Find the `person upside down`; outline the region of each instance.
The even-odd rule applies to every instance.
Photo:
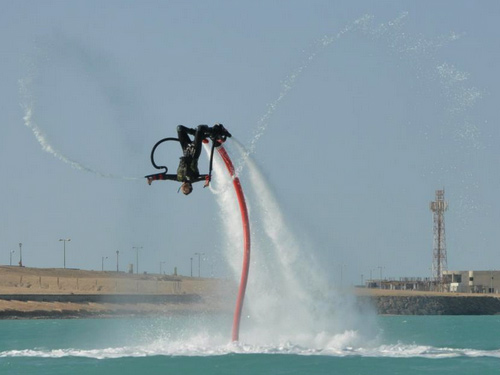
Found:
[[[231,134],[226,130],[222,124],[216,124],[212,127],[205,125],[199,125],[196,129],[186,127],[182,125],[177,126],[178,139],[182,149],[183,155],[180,159],[176,174],[167,174],[166,172],[152,175],[146,176],[148,184],[151,185],[152,181],[159,180],[171,180],[181,182],[180,190],[183,194],[187,195],[191,193],[193,189],[193,183],[205,180],[204,188],[208,186],[210,182],[210,173],[207,175],[200,175],[198,167],[198,161],[201,154],[202,142],[211,137],[215,147],[219,146],[224,142],[227,137],[231,137]],[[192,140],[189,136],[189,134],[195,137]]]

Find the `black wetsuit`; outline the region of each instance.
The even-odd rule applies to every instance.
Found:
[[[180,159],[179,165],[177,171],[177,180],[180,182],[188,181],[193,182],[197,180],[200,175],[198,168],[198,160],[201,153],[202,143],[203,139],[207,138],[211,133],[211,128],[206,125],[200,125],[195,129],[186,127],[180,124],[177,128],[178,138],[183,151],[183,155]],[[190,139],[189,135],[194,135],[194,140]]]

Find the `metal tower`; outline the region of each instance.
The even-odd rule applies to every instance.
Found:
[[[433,260],[433,265],[432,269],[434,278],[438,283],[442,283],[443,271],[447,270],[447,259],[446,246],[445,231],[444,212],[448,209],[448,204],[444,199],[444,189],[442,190],[436,190],[436,200],[430,203],[430,208],[433,213],[434,223],[433,231],[434,235]]]

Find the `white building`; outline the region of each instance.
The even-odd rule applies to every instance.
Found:
[[[488,270],[490,271],[444,271],[443,274],[444,284],[449,287],[449,292],[468,293],[500,293],[500,271]]]

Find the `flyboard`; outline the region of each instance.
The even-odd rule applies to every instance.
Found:
[[[251,240],[250,237],[250,227],[248,215],[248,211],[242,187],[239,179],[235,172],[234,166],[230,157],[222,144],[226,139],[225,135],[222,139],[216,137],[212,137],[212,147],[210,155],[210,169],[208,175],[200,175],[198,179],[192,182],[196,182],[204,180],[210,182],[214,150],[216,148],[224,163],[232,180],[238,202],[241,215],[243,231],[243,261],[241,277],[233,319],[232,334],[232,341],[239,341],[239,333],[242,311],[246,289],[248,278],[250,259]],[[180,141],[176,138],[164,138],[155,144],[151,153],[151,162],[156,169],[166,169],[163,173],[146,176],[149,184],[155,180],[176,180],[178,176],[171,174],[167,174],[168,170],[167,166],[161,166],[157,165],[154,159],[154,154],[156,149],[161,143],[169,141]]]

